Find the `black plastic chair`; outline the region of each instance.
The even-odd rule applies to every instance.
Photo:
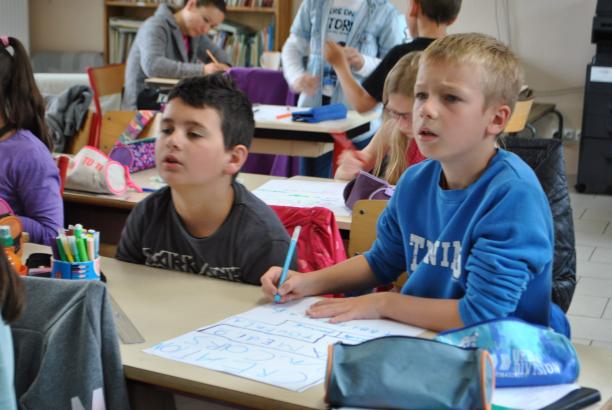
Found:
[[[552,300],[566,312],[569,308],[576,285],[576,258],[574,226],[564,162],[562,142],[558,139],[527,139],[516,137],[504,137],[502,141],[502,146],[521,157],[535,172],[547,196],[550,205],[554,223],[554,232],[555,240],[552,279],[553,279]]]

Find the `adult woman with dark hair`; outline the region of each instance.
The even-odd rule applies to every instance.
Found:
[[[229,60],[224,51],[213,43],[207,34],[224,20],[226,11],[225,0],[187,0],[184,7],[175,12],[167,4],[161,4],[154,15],[146,20],[139,29],[127,59],[123,105],[125,109],[132,110],[137,108],[138,95],[145,89],[145,78],[152,77],[183,78],[228,70]],[[210,58],[209,52],[213,54],[217,61]]]

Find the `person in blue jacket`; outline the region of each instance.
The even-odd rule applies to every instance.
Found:
[[[325,42],[330,41],[341,45],[351,67],[353,74],[360,80],[368,76],[391,49],[402,41],[405,24],[403,17],[388,0],[303,0],[292,24],[289,37],[283,46],[282,53],[282,62],[284,75],[290,87],[300,94],[298,105],[304,107],[312,107],[332,103],[342,102],[346,105],[351,105],[345,98],[332,66],[324,60],[323,53]]]
[[[513,316],[535,324],[550,326],[569,336],[569,326],[563,312],[551,300],[551,276],[553,256],[553,221],[548,201],[532,169],[517,156],[498,147],[495,139],[505,128],[522,85],[522,71],[519,61],[505,45],[486,35],[470,33],[448,36],[434,41],[424,52],[420,60],[416,83],[413,116],[413,132],[420,151],[429,159],[407,169],[398,183],[395,193],[378,221],[376,241],[368,252],[326,269],[306,274],[292,272],[282,285],[277,287],[281,268],[273,267],[262,276],[263,293],[270,299],[278,293],[284,302],[305,296],[364,289],[392,282],[405,270],[410,274],[400,293],[384,292],[343,299],[327,299],[313,304],[306,313],[315,318],[329,317],[331,322],[359,319],[387,318],[437,331],[460,327],[489,319]]]

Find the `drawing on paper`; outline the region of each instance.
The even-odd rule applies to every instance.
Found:
[[[421,333],[422,329],[384,320],[366,320],[352,321],[339,324],[331,324],[325,319],[312,319],[305,316],[305,310],[318,299],[309,298],[300,301],[281,305],[272,304],[261,306],[211,325],[149,348],[145,352],[186,363],[232,374],[296,391],[302,391],[323,381],[326,363],[328,345],[338,342],[352,344],[387,335],[415,335]]]

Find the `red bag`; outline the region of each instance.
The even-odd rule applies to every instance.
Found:
[[[297,246],[298,272],[310,272],[334,265],[347,259],[341,235],[332,211],[326,208],[320,207],[301,208],[297,207],[272,205],[271,207],[276,213],[290,235],[296,226],[301,226],[301,231]]]

